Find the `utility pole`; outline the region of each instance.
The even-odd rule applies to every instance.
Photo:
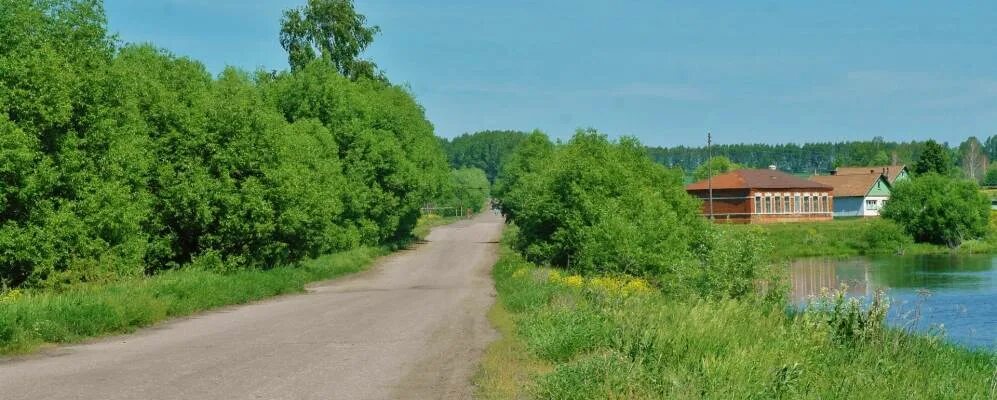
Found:
[[[707,144],[708,150],[708,158],[707,162],[708,172],[708,197],[709,219],[712,221],[714,218],[713,195],[712,180],[713,175],[712,172],[712,137],[711,132],[708,132]]]

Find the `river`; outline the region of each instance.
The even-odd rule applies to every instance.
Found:
[[[943,333],[946,339],[971,347],[997,349],[997,255],[933,255],[929,256],[898,256],[866,257],[842,259],[826,258],[801,259],[793,262],[790,267],[793,300],[798,304],[805,304],[810,297],[820,292],[821,288],[837,288],[847,283],[849,295],[869,297],[879,289],[885,290],[891,301],[891,308],[887,321],[894,326],[908,328],[924,333]]]

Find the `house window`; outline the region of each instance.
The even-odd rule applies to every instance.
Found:
[[[761,202],[761,197],[758,195],[756,195],[754,201],[754,214],[758,214],[762,213]]]
[[[867,201],[866,199],[866,209],[869,210],[875,210],[878,208],[878,204],[877,200],[872,199],[868,199]]]
[[[802,212],[801,201],[801,197],[799,193],[796,193],[794,197],[794,212],[796,213],[800,213]]]
[[[815,194],[814,194],[812,198],[813,210],[816,213],[823,212],[823,210],[821,206],[821,202],[819,200],[819,196]]]
[[[784,212],[785,213],[790,213],[793,211],[790,202],[791,197],[787,194],[783,196]]]
[[[822,197],[822,201],[825,213],[830,213],[832,212],[830,204],[830,198],[828,195],[824,194]]]
[[[809,194],[805,194],[803,197],[803,205],[802,212],[805,213],[810,213],[811,209],[810,198]]]
[[[775,199],[775,213],[782,213],[783,211],[783,207],[782,200],[781,196],[777,196],[773,199]]]
[[[766,194],[765,199],[765,213],[770,215],[773,211],[772,198],[770,194]]]

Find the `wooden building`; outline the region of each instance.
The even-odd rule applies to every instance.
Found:
[[[870,174],[858,174],[854,175],[844,175],[812,176],[810,180],[832,186],[835,196],[833,211],[835,217],[878,217],[880,210],[890,198],[892,187],[886,175]]]
[[[743,169],[712,177],[712,202],[709,193],[709,182],[705,180],[691,184],[686,187],[687,192],[703,200],[703,214],[708,218],[712,216],[716,222],[745,223],[762,223],[831,220],[833,211],[833,187],[801,178],[771,168],[769,169]]]

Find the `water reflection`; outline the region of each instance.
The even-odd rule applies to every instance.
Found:
[[[877,290],[886,290],[893,305],[889,318],[892,325],[910,326],[918,330],[934,329],[943,325],[948,338],[964,344],[997,348],[997,258],[989,255],[971,256],[906,256],[840,259],[805,259],[794,262],[789,269],[792,288],[791,297],[799,304],[803,304],[811,297],[820,293],[823,288],[835,289],[847,284],[847,293],[852,296],[870,296]],[[916,308],[919,319],[911,322],[910,317]]]

